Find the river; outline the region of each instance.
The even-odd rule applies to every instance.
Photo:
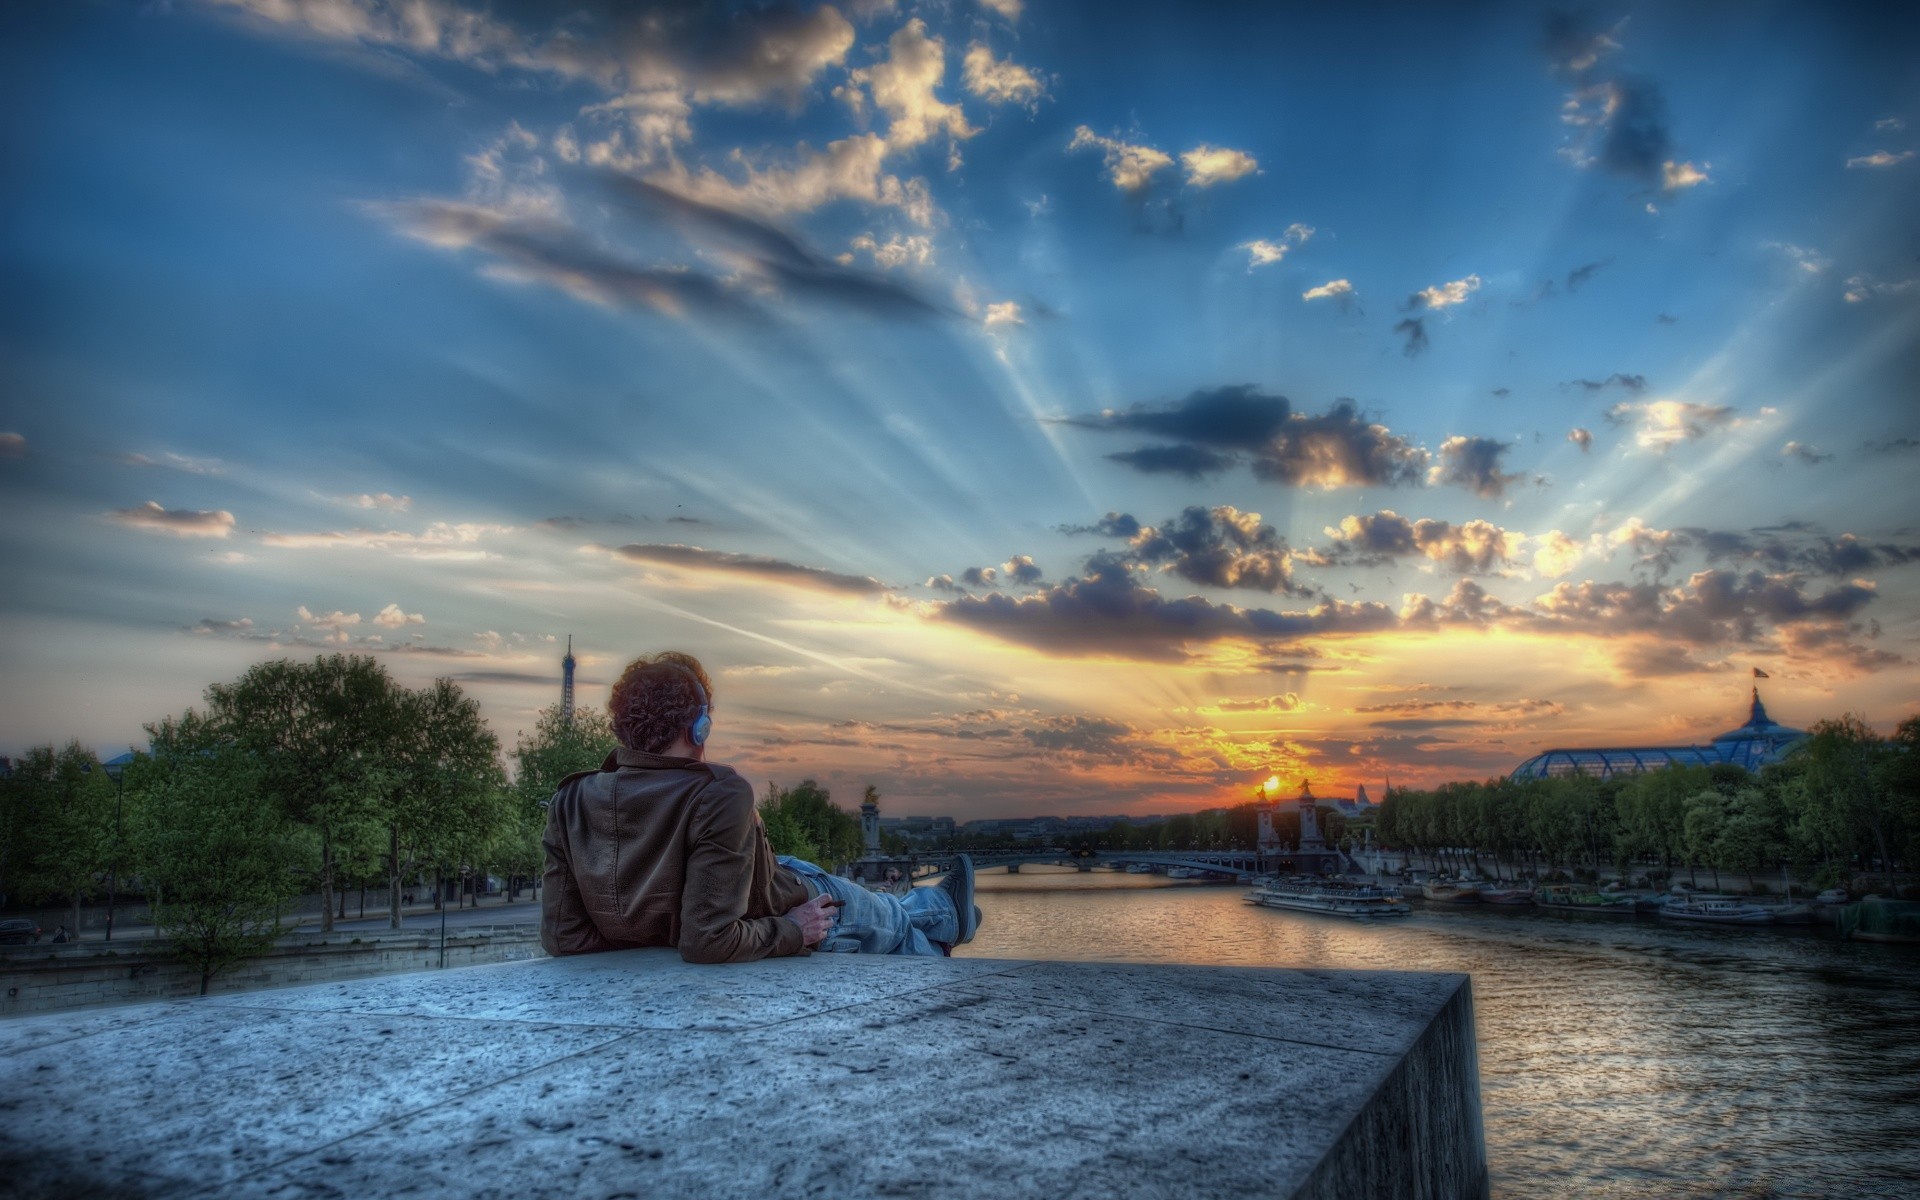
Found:
[[[1920,1197],[1920,948],[1841,942],[1828,929],[1704,927],[1483,906],[1416,910],[1412,917],[1369,923],[1248,906],[1241,887],[1175,884],[1152,877],[1026,867],[1020,875],[983,873],[977,883],[984,924],[963,954],[986,957],[1465,972],[1472,976],[1487,1141],[1494,1197]]]

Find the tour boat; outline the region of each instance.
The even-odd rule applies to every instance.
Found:
[[[1541,908],[1564,911],[1596,912],[1611,915],[1632,917],[1636,911],[1635,897],[1630,894],[1601,892],[1582,886],[1559,884],[1542,886],[1534,892],[1533,903]]]
[[[1148,874],[1152,872],[1152,868],[1150,864],[1142,863],[1132,863],[1125,866],[1125,872],[1129,874]]]
[[[1479,903],[1482,898],[1482,889],[1478,884],[1461,881],[1433,880],[1423,884],[1422,893],[1427,901],[1446,903]]]
[[[1661,905],[1660,914],[1663,918],[1693,922],[1731,924],[1771,924],[1774,916],[1767,908],[1722,897],[1686,896],[1676,895]]]
[[[1294,878],[1282,880],[1266,880],[1251,890],[1246,897],[1248,903],[1258,906],[1360,918],[1409,915],[1411,906],[1389,889],[1333,880]]]
[[[1165,876],[1170,879],[1190,879],[1202,875],[1201,871],[1191,868],[1175,866],[1168,869]]]

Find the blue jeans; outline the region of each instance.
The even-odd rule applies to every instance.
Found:
[[[777,856],[777,861],[797,874],[815,896],[824,893],[840,903],[833,927],[816,949],[830,951],[941,957],[944,953],[932,943],[957,941],[959,924],[951,898],[943,887],[912,888],[905,897],[872,892],[860,884],[829,873],[814,864],[788,856]]]

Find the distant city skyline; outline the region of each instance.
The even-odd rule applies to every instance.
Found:
[[[1501,774],[1547,747],[1698,743],[1738,723],[1757,666],[1775,718],[1799,728],[1852,710],[1884,730],[1920,708],[1920,229],[1920,15],[1884,4],[1171,7],[1008,0],[725,6],[519,0],[105,0],[0,10],[0,67],[13,97],[0,241],[1,548],[0,753],[74,737],[109,756],[255,661],[336,651],[372,654],[410,687],[446,674],[476,696],[507,749],[559,695],[560,656],[573,635],[578,706],[595,709],[629,657],[669,647],[699,655],[715,677],[713,753],[761,784],[817,778],[845,804],[877,785],[888,815],[1167,812],[1235,804],[1271,772],[1333,794]]]

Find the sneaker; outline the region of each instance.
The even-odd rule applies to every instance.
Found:
[[[971,858],[963,853],[955,856],[953,867],[939,885],[948,895],[953,904],[960,933],[954,944],[970,942],[981,920],[981,911],[974,903],[974,868]]]

